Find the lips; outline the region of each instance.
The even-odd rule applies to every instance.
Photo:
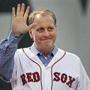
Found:
[[[42,38],[39,40],[51,40],[53,38]]]

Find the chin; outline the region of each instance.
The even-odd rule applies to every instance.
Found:
[[[40,48],[38,49],[50,49],[54,48],[55,44],[54,46],[54,42],[41,42],[36,45]]]
[[[42,45],[43,48],[48,49],[48,50],[53,48],[54,46],[52,43],[50,44],[51,43],[47,44],[46,43]]]

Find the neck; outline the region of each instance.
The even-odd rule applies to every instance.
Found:
[[[53,51],[54,47],[52,48],[47,48],[49,49],[43,48],[45,49],[41,48],[43,49],[40,48],[37,48],[37,50],[41,52],[44,56],[47,56]]]
[[[55,46],[49,47],[42,47],[38,46],[34,43],[35,46],[39,52],[41,52],[44,56],[48,56],[51,52],[52,53],[53,50]]]
[[[40,51],[44,54],[43,55],[47,57],[52,51],[53,50],[49,51]]]

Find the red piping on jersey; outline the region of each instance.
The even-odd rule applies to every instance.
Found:
[[[33,62],[38,65],[40,69],[40,73],[41,77],[42,77],[42,70],[39,64],[33,60],[28,56],[24,50],[23,48],[22,50],[24,53],[28,58],[29,59]],[[43,90],[42,83],[42,78],[40,80],[41,82],[41,90]]]
[[[61,60],[66,54],[66,52],[64,52],[63,56],[52,65],[51,70],[51,80],[52,78],[51,86],[51,90],[53,90],[53,76],[52,72],[53,66]]]

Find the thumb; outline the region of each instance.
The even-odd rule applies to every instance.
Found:
[[[28,26],[28,30],[34,29],[38,26],[37,25],[36,23],[33,23]]]

